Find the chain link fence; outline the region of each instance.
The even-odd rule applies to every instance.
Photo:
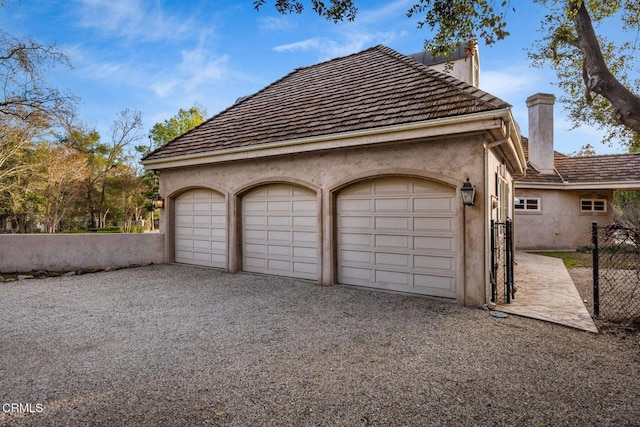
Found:
[[[600,320],[616,323],[627,324],[640,324],[640,230],[623,227],[619,225],[605,225],[599,226],[595,221],[592,226],[593,261],[594,305],[594,316]]]

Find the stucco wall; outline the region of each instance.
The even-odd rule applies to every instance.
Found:
[[[481,304],[485,299],[484,211],[482,203],[463,209],[458,189],[468,176],[477,189],[477,200],[484,200],[484,152],[482,135],[472,137],[410,142],[353,148],[229,162],[188,168],[161,170],[160,175],[160,192],[168,204],[161,219],[161,229],[166,235],[167,261],[172,262],[174,249],[173,199],[186,189],[200,187],[213,189],[225,195],[228,202],[229,244],[228,270],[233,272],[241,269],[239,205],[242,194],[260,184],[276,182],[286,182],[301,185],[316,192],[321,206],[319,216],[319,233],[322,243],[318,262],[321,267],[318,277],[318,283],[329,285],[336,283],[334,222],[335,198],[340,189],[360,180],[382,175],[396,175],[413,176],[437,181],[456,189],[459,209],[457,228],[460,232],[457,241],[457,300],[467,305]]]
[[[611,204],[613,197],[613,191],[600,191],[596,192],[556,190],[517,189],[514,197],[540,198],[540,212],[530,212],[516,211],[514,227],[516,249],[561,250],[573,250],[591,243],[591,223],[595,221],[602,223],[612,223],[613,209]],[[581,212],[580,202],[581,198],[606,198],[608,202],[606,213]]]
[[[164,246],[164,236],[158,233],[136,234],[22,234],[0,235],[0,272],[27,272],[40,270],[57,271],[68,271],[84,268],[90,269],[112,267],[124,267],[135,264],[163,263],[165,259]]]

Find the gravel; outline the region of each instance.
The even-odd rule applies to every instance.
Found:
[[[215,270],[174,265],[160,265],[84,275],[0,283],[0,424],[5,425],[393,425],[637,425],[640,421],[640,336],[632,334],[595,334],[511,315],[505,319],[494,318],[484,311],[437,300],[339,286],[324,287],[300,280],[244,274],[229,274]]]

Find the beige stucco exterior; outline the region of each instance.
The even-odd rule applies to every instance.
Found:
[[[236,272],[242,269],[241,215],[242,197],[250,190],[268,183],[290,183],[309,189],[317,194],[318,207],[318,234],[320,242],[317,282],[324,285],[336,284],[336,198],[342,189],[360,181],[383,176],[407,176],[438,182],[454,190],[458,204],[456,226],[458,231],[457,246],[456,284],[457,302],[469,306],[477,306],[487,301],[489,266],[489,223],[492,213],[492,199],[501,196],[495,193],[495,173],[500,170],[509,188],[514,184],[510,169],[504,166],[504,150],[512,153],[518,151],[519,141],[507,137],[497,143],[494,135],[487,131],[476,131],[455,136],[416,137],[404,142],[390,140],[374,141],[369,138],[358,144],[343,144],[335,139],[325,150],[311,150],[296,153],[295,147],[277,147],[278,151],[246,159],[246,153],[229,153],[227,157],[222,153],[208,163],[203,159],[194,159],[201,164],[189,166],[193,159],[180,160],[156,166],[160,171],[160,194],[166,199],[166,208],[161,219],[161,230],[165,233],[166,262],[174,262],[174,199],[183,192],[195,188],[207,188],[223,194],[227,202],[228,224],[227,242],[228,248],[227,271]],[[476,206],[463,206],[459,190],[467,178],[476,186]],[[519,167],[518,154],[512,155],[510,161]],[[496,126],[503,132],[512,123],[505,125]]]
[[[613,190],[573,190],[551,189],[535,189],[517,188],[515,197],[522,198],[535,198],[540,200],[540,210],[535,212],[516,211],[514,236],[516,249],[525,250],[572,250],[591,244],[591,224],[595,221],[605,225],[613,222]],[[607,199],[606,212],[581,212],[581,199]]]
[[[116,233],[112,234],[20,234],[0,235],[0,272],[8,273],[13,272],[26,272],[42,270],[53,271],[69,271],[81,268],[88,269],[97,269],[111,267],[126,267],[134,264],[143,265],[150,263],[163,263],[165,259],[165,236],[157,233],[131,234],[127,233]]]

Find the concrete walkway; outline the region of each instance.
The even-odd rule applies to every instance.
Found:
[[[516,252],[515,258],[516,264],[514,273],[516,290],[515,299],[509,304],[500,304],[496,310],[513,314],[556,323],[575,328],[597,333],[598,331],[561,259],[521,252]]]

